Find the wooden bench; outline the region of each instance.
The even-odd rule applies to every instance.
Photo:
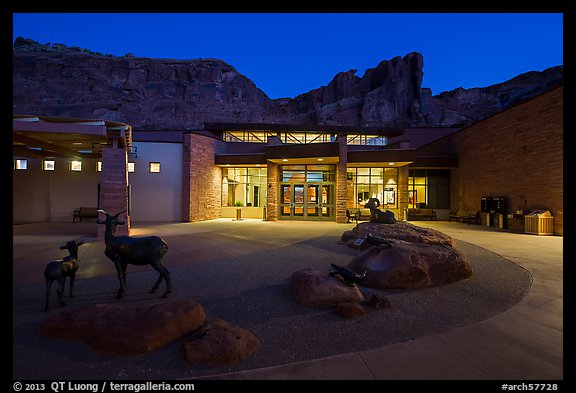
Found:
[[[81,207],[78,209],[74,210],[73,215],[73,221],[74,223],[77,217],[81,221],[85,218],[98,218],[98,208],[92,207]]]
[[[408,208],[407,211],[407,220],[409,221],[418,220],[422,220],[426,219],[431,220],[436,220],[436,213],[433,209],[417,208]]]
[[[346,210],[346,215],[347,219],[346,223],[355,222],[357,223],[360,215],[360,210],[355,208],[347,209]]]
[[[366,221],[370,220],[371,213],[370,209],[366,208],[349,208],[346,210],[347,222],[348,223],[354,221],[358,222],[359,221]]]
[[[453,220],[453,219],[457,222],[467,222],[468,226],[472,223],[476,223],[475,224],[479,222],[479,212],[475,211],[463,210],[459,210],[456,212],[451,212],[449,216],[449,222]]]

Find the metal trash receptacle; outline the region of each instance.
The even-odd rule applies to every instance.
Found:
[[[542,235],[553,235],[553,217],[550,212],[546,210],[535,210],[526,215],[525,216],[525,233],[529,234]]]

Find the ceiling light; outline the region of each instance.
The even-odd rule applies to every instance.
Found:
[[[323,161],[325,159],[321,158],[316,159],[319,161]]]
[[[284,159],[281,161],[286,162],[288,161],[288,159]]]
[[[74,142],[71,144],[76,145],[82,145],[82,142]]]
[[[395,163],[393,162],[389,162],[388,165],[391,166],[395,165]]]

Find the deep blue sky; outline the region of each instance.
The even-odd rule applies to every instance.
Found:
[[[271,98],[292,97],[327,84],[338,72],[356,69],[361,77],[367,68],[374,68],[380,61],[418,51],[424,55],[424,72],[423,87],[431,87],[433,95],[460,87],[482,87],[505,81],[519,74],[534,70],[540,71],[552,66],[563,64],[563,15],[556,13],[496,13],[398,14],[390,13],[368,14],[355,13],[309,14],[302,13],[208,14],[195,13],[179,14],[157,13],[123,14],[69,13],[13,14],[13,38],[21,36],[43,43],[58,43],[86,48],[94,51],[121,56],[130,52],[139,57],[187,59],[216,58],[224,60],[250,79]]]

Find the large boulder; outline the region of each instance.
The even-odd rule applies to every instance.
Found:
[[[452,247],[441,245],[418,243],[411,243],[399,240],[391,240],[392,247],[382,247],[378,249],[368,249],[352,259],[348,266],[352,270],[356,272],[367,272],[361,285],[374,288],[385,289],[393,288],[404,289],[416,289],[440,285],[470,277],[473,270],[471,265],[460,251]]]
[[[440,245],[446,245],[452,247],[455,245],[455,240],[451,237],[439,231],[429,228],[423,228],[412,224],[408,222],[403,222],[399,221],[392,224],[382,224],[366,222],[359,223],[356,227],[349,231],[344,232],[342,236],[342,241],[346,242],[360,238],[365,238],[368,233],[386,239],[396,239],[414,243],[418,243]]]
[[[181,347],[187,361],[192,364],[222,365],[226,365],[240,362],[252,355],[259,348],[261,344],[257,337],[249,331],[220,319],[212,321],[205,331],[200,334],[196,334],[188,339]]]
[[[364,302],[364,296],[356,286],[349,286],[339,279],[331,275],[329,271],[322,271],[310,269],[303,269],[293,273],[291,279],[291,290],[294,300],[299,303],[307,306],[318,307],[333,306],[340,303],[351,302]]]
[[[132,306],[109,304],[97,304],[57,314],[50,317],[41,325],[38,331],[39,335],[58,337],[85,341],[100,352],[111,355],[143,353],[152,351],[172,341],[196,330],[203,325],[205,318],[205,313],[202,306],[190,299],[183,298],[151,304]]]

